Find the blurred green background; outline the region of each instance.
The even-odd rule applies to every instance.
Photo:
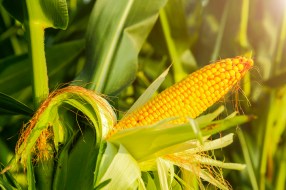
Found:
[[[221,58],[233,57],[237,55],[252,55],[255,66],[243,80],[238,90],[240,107],[239,112],[257,116],[256,120],[232,130],[236,134],[235,143],[223,150],[216,153],[227,161],[246,163],[248,168],[242,172],[230,171],[225,171],[225,176],[234,189],[284,189],[286,182],[286,135],[285,131],[286,119],[286,0],[170,0],[161,12],[157,21],[139,53],[139,60],[135,80],[129,85],[119,91],[106,94],[110,97],[116,109],[122,111],[118,113],[120,118],[122,112],[127,110],[142,93],[169,65],[173,64],[171,71],[160,90],[164,89],[195,70],[211,62]],[[62,84],[74,81],[84,66],[88,44],[85,39],[90,16],[95,1],[81,0],[68,0],[70,22],[67,30],[46,29],[45,41],[50,90],[58,89]],[[0,5],[0,92],[7,94],[24,103],[29,107],[33,108],[31,81],[31,71],[27,54],[28,50],[25,33],[22,25],[8,14],[4,7]],[[0,163],[6,164],[13,154],[19,131],[24,123],[28,121],[30,117],[5,112],[0,109]],[[222,104],[227,105],[229,114],[234,109],[235,89],[226,97],[214,106]],[[15,3],[15,10],[19,10],[19,6]]]

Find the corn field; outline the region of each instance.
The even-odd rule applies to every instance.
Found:
[[[48,0],[0,0],[0,189],[7,190],[25,189],[32,190],[71,190],[75,189],[112,190],[170,190],[223,189],[284,190],[286,186],[286,0],[144,0]]]

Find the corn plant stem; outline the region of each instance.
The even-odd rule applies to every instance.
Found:
[[[178,53],[176,47],[174,40],[172,38],[170,28],[168,21],[168,19],[166,13],[164,9],[161,9],[159,15],[161,16],[159,16],[163,31],[169,53],[173,63],[174,72],[174,76],[175,82],[178,82],[186,76],[186,74],[183,69]]]
[[[35,109],[37,109],[41,103],[41,102],[47,98],[49,93],[48,82],[47,69],[45,56],[44,41],[44,28],[41,24],[41,23],[30,21],[29,24],[29,34],[30,42],[29,46],[30,50],[30,55],[32,63],[33,86],[34,104]]]
[[[250,180],[252,187],[253,190],[259,190],[258,185],[254,170],[253,164],[251,160],[251,155],[250,157],[248,146],[247,148],[247,143],[245,139],[242,131],[238,128],[237,133],[242,149],[244,158],[245,161],[247,166],[247,170]]]
[[[275,97],[276,91],[274,90],[272,91],[271,91],[269,103],[269,110],[266,125],[264,136],[264,143],[262,147],[261,159],[260,166],[260,183],[259,188],[260,190],[264,190],[265,189],[266,179],[267,161],[269,149],[269,145],[271,141],[271,133],[272,125],[274,120],[275,114]]]
[[[30,59],[32,66],[32,77],[33,85],[32,83],[34,103],[34,108],[37,109],[43,101],[47,98],[49,93],[48,82],[47,68],[45,55],[44,38],[44,31],[46,27],[45,21],[38,18],[41,14],[39,8],[35,2],[30,0],[26,0],[26,4],[25,19],[25,27],[27,31],[29,52]],[[31,161],[31,155],[29,155],[29,159],[27,159],[27,169],[28,177],[28,189],[35,189],[35,174],[33,169],[33,165]],[[37,186],[40,187],[44,186],[51,187],[52,180],[45,178],[46,179],[37,181]],[[45,175],[49,175],[52,171],[45,171],[50,173]],[[48,165],[44,168],[48,168],[50,165],[46,164]],[[42,176],[36,176],[37,179]],[[41,165],[40,167],[45,167]]]
[[[242,1],[241,18],[239,32],[239,42],[242,47],[248,47],[247,31],[247,27],[249,14],[249,0],[242,0]]]

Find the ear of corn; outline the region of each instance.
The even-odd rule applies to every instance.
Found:
[[[166,118],[171,117],[179,117],[175,122],[177,123],[181,123],[185,122],[187,117],[195,118],[225,95],[245,74],[253,65],[253,60],[242,56],[238,56],[230,59],[223,59],[210,64],[191,74],[181,81],[168,88],[152,99],[143,106],[125,117],[115,125],[113,130],[110,134],[122,129],[140,126],[149,125]]]

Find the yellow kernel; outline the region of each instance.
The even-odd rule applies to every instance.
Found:
[[[237,58],[235,58],[235,60],[234,58],[232,62],[235,64],[237,64],[241,61]]]
[[[211,73],[208,77],[209,80],[214,78],[214,75],[212,74]]]
[[[181,87],[183,91],[186,91],[187,89],[186,85],[185,85]]]
[[[209,88],[207,84],[203,84],[202,87],[206,92],[208,89]]]
[[[233,65],[227,65],[225,69],[229,71],[230,69],[231,71],[233,67],[231,66]]]
[[[237,66],[239,71],[242,71],[244,69],[244,65],[242,64],[238,64]]]
[[[204,99],[206,98],[206,95],[205,94],[201,94],[201,98]]]
[[[225,86],[226,85],[222,80],[219,84],[219,85],[221,88]],[[222,88],[222,90],[223,90],[223,89]]]
[[[198,78],[194,78],[193,80],[195,84],[196,83],[198,82]]]
[[[225,72],[225,68],[220,68],[219,71],[220,72],[222,73]]]
[[[206,70],[206,74],[209,76],[213,74],[210,70]]]
[[[216,85],[215,83],[214,88],[216,90],[220,89],[220,87],[217,83]]]
[[[234,70],[230,70],[229,73],[231,77],[235,76],[235,71]]]
[[[249,62],[248,63],[251,68],[253,65],[253,60],[251,59],[247,61]]]
[[[210,69],[212,70],[206,70],[208,71],[207,74],[210,75],[213,73],[216,73],[217,71],[217,69],[213,67],[213,68]]]
[[[236,66],[232,68],[234,69],[233,70],[236,72],[240,71],[239,70],[237,66]]]
[[[216,83],[220,82],[221,80],[221,78],[219,77],[215,77],[214,80]]]
[[[136,126],[137,122],[134,120],[132,120],[131,123],[131,125]]]
[[[225,79],[226,75],[225,73],[220,73],[219,78],[222,79],[220,80]]]
[[[238,81],[241,77],[241,74],[240,73],[236,73],[236,78]]]
[[[198,75],[197,77],[200,81],[201,80],[203,79],[202,75]]]
[[[212,97],[210,96],[208,97],[207,98],[208,102],[212,102]]]

